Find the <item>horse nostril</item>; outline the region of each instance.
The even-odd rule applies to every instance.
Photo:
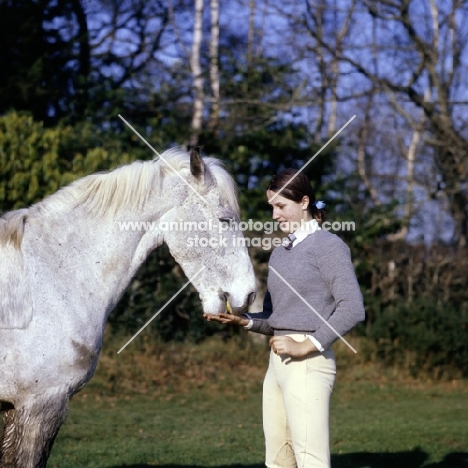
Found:
[[[254,292],[250,292],[247,299],[247,307],[248,307],[254,302],[256,295],[256,293]]]
[[[224,302],[228,301],[229,293],[222,291],[218,293],[219,298]]]

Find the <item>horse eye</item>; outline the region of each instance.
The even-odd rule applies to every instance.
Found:
[[[219,220],[221,223],[225,223],[230,224],[228,223],[232,222],[232,219],[230,218],[219,218]]]

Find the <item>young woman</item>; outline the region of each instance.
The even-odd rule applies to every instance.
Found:
[[[323,202],[315,202],[315,195],[307,176],[294,170],[286,170],[273,177],[267,189],[267,197],[273,209],[273,219],[279,222],[280,229],[289,236],[286,241],[272,252],[269,263],[268,287],[262,312],[234,316],[228,313],[217,316],[204,315],[209,320],[240,325],[252,331],[272,336],[269,342],[271,347],[270,360],[263,387],[263,423],[266,445],[266,466],[272,468],[330,468],[329,431],[329,404],[336,373],[335,357],[331,348],[332,343],[347,333],[365,317],[362,297],[351,260],[349,249],[339,237],[320,228],[324,219]]]

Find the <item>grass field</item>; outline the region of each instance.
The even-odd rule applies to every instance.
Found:
[[[263,468],[263,436],[261,422],[261,384],[267,361],[267,349],[245,341],[226,344],[219,340],[210,340],[201,345],[150,344],[147,338],[139,350],[115,355],[120,343],[106,343],[96,375],[84,390],[73,398],[67,420],[60,430],[48,466],[59,468],[140,468],[157,466],[165,468],[241,467],[248,468]],[[468,468],[468,381],[443,382],[415,381],[399,372],[360,362],[359,358],[338,347],[337,351],[339,370],[331,409],[332,468]]]

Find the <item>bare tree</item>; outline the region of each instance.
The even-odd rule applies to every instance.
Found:
[[[219,125],[220,101],[220,87],[219,64],[219,0],[210,0],[211,24],[211,31],[209,55],[210,55],[210,80],[212,95],[212,103],[208,127],[212,132],[216,133]]]
[[[90,50],[95,68],[99,67],[104,73],[111,73],[107,68],[112,64],[112,84],[117,89],[124,86],[132,87],[136,90],[142,86],[139,77],[144,75],[144,71],[153,63],[158,60],[157,55],[163,47],[162,40],[169,23],[169,8],[162,2],[139,0],[128,0],[120,2],[109,2],[102,0],[95,2],[87,2],[87,14],[89,26]]]
[[[420,137],[421,121],[412,117],[414,109],[408,112],[400,104],[405,101],[422,110],[428,126],[429,137],[425,139],[425,144],[433,149],[439,180],[432,181],[432,187],[427,187],[428,193],[443,192],[447,197],[455,225],[454,239],[460,247],[466,245],[468,237],[468,157],[467,136],[465,132],[466,120],[462,116],[459,99],[463,92],[463,78],[466,72],[462,59],[468,48],[465,25],[468,15],[467,8],[468,2],[463,1],[453,2],[451,6],[446,2],[401,0],[397,1],[384,0],[372,2],[363,1],[369,13],[371,21],[383,20],[392,22],[399,35],[401,54],[395,53],[394,73],[381,73],[351,54],[341,54],[338,59],[350,65],[358,72],[387,93],[394,108],[407,122],[413,130],[415,139]],[[409,154],[411,162],[410,171],[414,164],[415,154]],[[421,22],[421,15],[426,21]]]
[[[366,145],[368,141],[369,132],[372,131],[371,124],[371,115],[370,113],[374,95],[372,92],[368,97],[364,112],[364,118],[358,133],[357,156],[357,162],[358,172],[366,188],[370,195],[374,205],[380,205],[381,203],[379,197],[378,191],[369,176],[368,169],[366,162]]]
[[[200,59],[200,55],[203,35],[203,20],[204,0],[195,0],[195,8],[192,46],[190,60],[190,65],[193,77],[193,82],[194,100],[191,126],[190,145],[194,146],[198,144],[199,135],[202,129],[203,123],[204,101],[204,87],[203,73]]]
[[[291,33],[291,45],[295,41],[296,49],[290,47],[296,61],[307,63],[308,73],[315,78],[307,84],[316,106],[311,106],[316,135],[326,130],[329,135],[335,129],[338,110],[350,109],[349,103],[369,102],[371,96],[372,106],[361,121],[366,127],[361,129],[358,160],[360,173],[375,202],[382,196],[382,176],[389,187],[393,184],[394,193],[406,191],[406,218],[412,216],[413,189],[423,185],[428,200],[435,196],[446,197],[455,226],[454,241],[460,246],[466,245],[468,237],[468,134],[466,130],[467,119],[463,99],[466,94],[466,66],[464,59],[468,51],[468,0],[445,1],[430,0],[307,0],[305,8],[294,0],[286,1],[277,10],[289,22]],[[375,162],[388,169],[390,160],[381,161],[384,150],[394,161],[393,171],[400,171],[398,160],[404,161],[405,177],[400,173],[374,173],[363,166],[365,152],[374,153]],[[383,124],[382,113],[393,112],[395,127],[378,128],[376,118]],[[382,148],[374,131],[388,139],[392,137],[397,144]],[[436,170],[435,180],[416,172],[423,166]],[[302,45],[297,39],[301,35]]]

